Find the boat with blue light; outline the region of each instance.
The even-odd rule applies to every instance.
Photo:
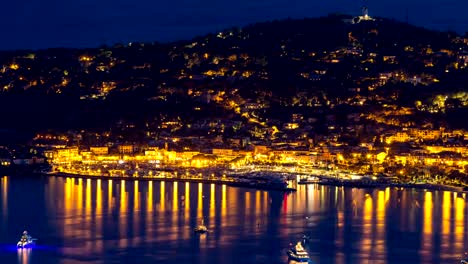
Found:
[[[20,241],[17,244],[17,248],[32,248],[35,244],[35,242],[37,239],[32,238],[28,233],[27,231],[24,231],[22,236],[21,237]]]
[[[301,242],[297,242],[297,244],[293,247],[288,250],[287,253],[289,260],[293,260],[297,262],[309,262],[310,258],[309,255],[302,245]]]

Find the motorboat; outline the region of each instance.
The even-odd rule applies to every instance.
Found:
[[[465,257],[463,257],[460,261],[460,263],[464,264],[468,264],[468,251],[466,254],[465,252]]]
[[[287,252],[287,254],[290,260],[293,260],[297,262],[309,262],[310,258],[308,253],[306,252],[301,243],[302,242],[297,242],[297,243],[294,247],[290,248]]]
[[[24,231],[22,236],[21,237],[20,241],[18,241],[17,246],[19,248],[30,248],[34,246],[37,239],[32,238],[28,233],[27,231]]]
[[[468,264],[468,252],[465,252],[460,261],[460,263],[464,264]]]
[[[208,228],[204,225],[204,221],[202,219],[200,226],[199,224],[196,228],[195,226],[194,232],[199,233],[206,233],[208,232]]]

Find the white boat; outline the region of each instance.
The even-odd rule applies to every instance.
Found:
[[[309,262],[310,258],[308,253],[306,252],[301,243],[302,242],[297,242],[297,243],[294,247],[290,248],[287,252],[287,254],[290,260],[293,260],[299,262]]]
[[[206,233],[208,232],[208,228],[204,225],[204,221],[202,218],[201,224],[199,226],[195,227],[194,232],[199,233]]]
[[[34,246],[37,239],[32,238],[28,233],[27,231],[24,231],[22,236],[20,240],[19,242],[18,240],[17,247],[20,248],[30,248]]]

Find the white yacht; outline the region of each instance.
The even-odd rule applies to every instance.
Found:
[[[28,233],[27,231],[24,231],[22,236],[19,242],[17,243],[17,247],[20,248],[30,248],[34,246],[37,239],[32,238]]]
[[[287,252],[287,254],[290,260],[293,260],[299,262],[309,262],[310,258],[308,253],[306,252],[301,243],[302,242],[297,242],[297,243],[294,247],[290,248]]]
[[[194,232],[199,233],[206,233],[208,232],[208,228],[204,225],[204,221],[202,218],[201,224],[196,227],[195,226]]]

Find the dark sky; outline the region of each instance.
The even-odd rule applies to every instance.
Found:
[[[0,49],[11,49],[59,47],[96,47],[102,44],[127,43],[131,41],[169,41],[189,38],[233,26],[242,26],[250,23],[290,17],[297,18],[322,16],[335,12],[351,14],[360,14],[360,0],[189,0],[1,0],[0,7],[1,29],[0,34]],[[389,17],[404,21],[407,8],[410,23],[436,29],[463,32],[468,31],[468,0],[367,0],[371,16]]]

